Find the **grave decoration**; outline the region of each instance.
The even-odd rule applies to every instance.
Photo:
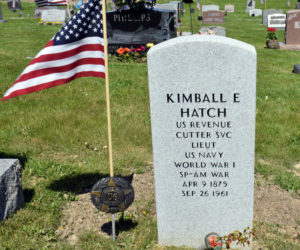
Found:
[[[278,38],[276,34],[276,29],[274,28],[268,28],[267,31],[268,31],[266,39],[266,44],[267,48],[276,49],[280,48],[279,47],[279,42]]]
[[[157,45],[150,49],[147,56],[153,151],[158,238],[158,244],[172,246],[183,246],[206,250],[206,240],[215,235],[223,236],[228,235],[236,230],[243,232],[252,226],[253,216],[254,181],[256,76],[256,52],[253,46],[227,37],[217,36],[200,35],[178,37]]]

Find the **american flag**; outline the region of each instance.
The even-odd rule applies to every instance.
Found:
[[[196,7],[200,13],[201,10],[201,7],[200,0],[198,0],[197,3]]]
[[[105,78],[103,29],[102,20],[102,0],[88,0],[72,18],[46,45],[37,55],[25,69],[15,82],[6,92],[2,100],[56,86],[64,84],[80,77],[92,76]]]
[[[35,4],[36,3],[38,7],[51,6],[66,6],[67,4],[66,0],[35,0]]]

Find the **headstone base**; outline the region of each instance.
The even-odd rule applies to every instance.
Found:
[[[1,21],[0,19],[0,23],[5,23],[9,21],[3,19]]]
[[[21,164],[20,166],[19,160],[15,159],[0,159],[0,221],[4,220],[14,213],[20,208],[24,205],[24,197],[22,189]]]
[[[300,50],[300,45],[294,45],[292,44],[288,45],[284,43],[280,43],[280,49],[283,50]]]

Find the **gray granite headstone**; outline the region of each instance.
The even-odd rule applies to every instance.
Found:
[[[265,10],[263,10],[262,24],[265,25],[269,24],[268,23],[268,15],[275,14],[282,14],[283,12],[283,10],[269,9]]]
[[[153,149],[158,233],[158,242],[162,245],[168,245],[194,247],[201,249],[205,249],[205,236],[214,231],[221,236],[226,235],[236,230],[243,231],[247,226],[251,227],[253,218],[254,170],[256,78],[256,52],[254,46],[232,39],[219,36],[197,36],[175,38],[152,47],[147,55]]]
[[[0,221],[7,218],[15,212],[24,205],[24,198],[22,188],[21,166],[18,159],[0,159]]]
[[[260,9],[253,9],[249,10],[249,16],[258,17],[258,16],[262,16],[262,10]]]
[[[207,11],[218,11],[219,9],[219,5],[203,5],[202,8],[202,12]]]

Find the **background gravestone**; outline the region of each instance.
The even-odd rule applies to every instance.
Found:
[[[202,23],[224,23],[225,21],[225,13],[222,11],[204,11],[202,15],[203,15]]]
[[[286,25],[286,15],[284,14],[270,14],[272,15],[268,15],[268,28],[275,28],[279,30],[284,30]]]
[[[286,30],[285,37],[286,45],[300,45],[300,10],[293,10],[287,12],[286,25]]]
[[[218,11],[219,10],[219,6],[217,5],[203,5],[202,8],[202,13],[206,11]]]
[[[116,11],[108,11],[107,14],[108,43],[108,49],[110,53],[116,51],[118,48],[126,46],[127,47],[135,47],[149,43],[153,43],[156,44],[169,39],[176,37],[176,30],[174,26],[174,10],[145,10],[141,12],[133,12],[129,10],[120,12]]]
[[[235,6],[231,4],[228,4],[224,6],[224,11],[233,13],[234,11]]]
[[[166,4],[156,4],[154,7],[155,10],[159,10],[158,11],[163,9],[168,10],[173,10],[174,12],[174,24],[176,28],[179,24],[179,23],[178,19],[180,14],[179,13],[179,7],[178,3],[168,3]]]
[[[15,159],[0,159],[0,221],[7,218],[15,212],[24,205],[24,197],[22,189],[21,164],[20,166],[19,160]]]
[[[263,10],[262,24],[265,25],[269,24],[268,23],[268,15],[275,14],[283,14],[283,10],[269,9],[265,10]]]
[[[66,19],[66,10],[64,9],[54,9],[50,8],[52,9],[46,9],[41,12],[41,18],[42,18],[44,23],[50,22],[51,23],[59,22],[61,23],[65,23]]]
[[[22,10],[21,5],[21,4],[20,0],[7,0],[7,5],[9,10]]]
[[[262,16],[262,10],[260,9],[253,9],[249,10],[249,16],[254,16],[255,17]]]
[[[159,244],[192,247],[205,249],[204,239],[207,234],[215,232],[222,236],[230,233],[236,230],[243,231],[247,226],[251,227],[253,218],[254,170],[256,71],[256,52],[253,46],[236,40],[219,36],[191,36],[174,38],[151,48],[147,54],[151,118],[155,182],[158,237]]]

